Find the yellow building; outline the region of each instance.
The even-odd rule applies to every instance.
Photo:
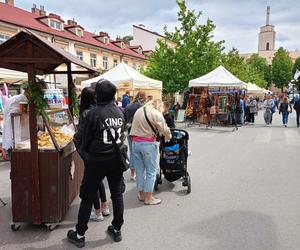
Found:
[[[111,39],[108,33],[104,32],[100,32],[96,34],[88,31],[74,20],[63,20],[63,17],[53,13],[47,13],[43,6],[38,7],[34,5],[30,12],[16,7],[13,0],[0,0],[0,44],[4,42],[24,28],[29,29],[39,34],[53,43],[58,45],[67,51],[75,55],[82,60],[94,67],[101,73],[105,72],[123,61],[132,67],[138,70],[147,64],[147,54],[141,46],[130,46],[127,42],[117,38],[116,40]],[[56,78],[49,76],[50,81],[65,82],[64,76],[57,75]],[[74,76],[78,85],[84,79],[89,78],[89,75],[83,76]]]

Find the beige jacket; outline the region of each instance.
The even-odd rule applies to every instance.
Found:
[[[134,116],[130,134],[132,136],[137,136],[147,138],[154,136],[155,136],[155,134],[149,125],[145,117],[143,107],[140,107],[136,112]],[[152,125],[158,132],[164,136],[166,141],[169,141],[171,138],[171,134],[170,129],[169,129],[161,112],[150,106],[145,106],[147,115]]]

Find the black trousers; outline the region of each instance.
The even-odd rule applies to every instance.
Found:
[[[124,210],[123,194],[125,190],[125,185],[123,177],[123,173],[120,167],[118,156],[113,159],[102,161],[86,161],[85,163],[84,176],[81,185],[80,190],[80,194],[81,202],[78,215],[78,222],[76,226],[76,230],[79,235],[84,235],[88,228],[88,223],[93,203],[97,194],[98,187],[100,182],[102,182],[103,178],[107,177],[108,182],[113,206],[113,219],[112,224],[116,230],[120,230],[124,222],[123,218]]]
[[[300,112],[298,111],[296,111],[296,121],[298,127],[300,124]]]
[[[99,199],[100,197],[101,203],[107,202],[106,195],[105,187],[103,183],[103,181],[101,181],[100,185],[99,185],[97,193],[95,198],[93,202],[95,210],[96,209],[100,209],[100,204]]]
[[[249,121],[250,123],[254,123],[255,121],[255,113],[249,113]]]

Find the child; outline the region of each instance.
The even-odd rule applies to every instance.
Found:
[[[175,128],[174,118],[169,112],[170,104],[168,102],[164,102],[164,106],[163,115],[166,122],[169,128]]]

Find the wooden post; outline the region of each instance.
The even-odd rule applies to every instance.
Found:
[[[68,94],[69,108],[72,118],[74,114],[73,109],[73,95],[72,97],[73,93],[73,82],[72,75],[71,71],[72,71],[71,67],[71,63],[69,61],[67,64],[67,68],[68,84]]]
[[[35,224],[40,224],[41,222],[40,196],[40,179],[39,172],[38,151],[37,126],[36,111],[35,106],[34,104],[30,104],[29,120],[30,124],[31,154],[32,184],[32,223]],[[29,83],[34,84],[35,84],[35,82],[34,65],[28,65],[27,68],[28,75],[28,79]]]

